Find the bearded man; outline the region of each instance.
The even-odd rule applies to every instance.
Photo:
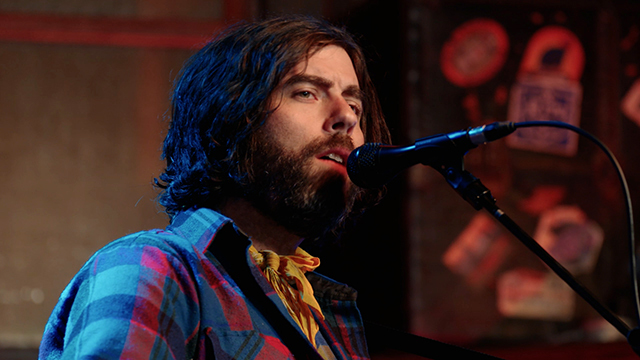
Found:
[[[94,254],[65,289],[46,327],[40,350],[41,359],[93,358],[214,359],[363,359],[369,357],[353,289],[313,272],[320,262],[299,247],[303,239],[318,239],[339,229],[343,223],[379,199],[380,191],[366,192],[352,185],[346,173],[346,159],[354,148],[366,142],[389,142],[389,136],[361,49],[347,32],[323,21],[302,17],[287,17],[234,26],[205,46],[186,63],[174,87],[170,128],[164,143],[165,170],[156,183],[162,190],[159,199],[172,221],[166,229],[140,232],[116,240]]]

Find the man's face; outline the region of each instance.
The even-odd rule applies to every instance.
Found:
[[[312,55],[307,62],[300,63],[285,77],[272,96],[271,102],[277,108],[266,121],[265,132],[270,133],[282,148],[287,151],[298,153],[308,144],[319,139],[326,139],[336,134],[351,140],[353,146],[358,147],[364,143],[364,137],[360,124],[360,116],[363,107],[361,92],[356,74],[351,59],[343,48],[333,45],[322,48]],[[323,153],[316,154],[312,167],[313,171],[319,173],[327,171],[340,172],[347,181],[346,160],[352,148],[338,146]]]
[[[253,156],[255,180],[245,195],[260,210],[291,231],[302,237],[317,237],[341,223],[349,212],[359,190],[349,180],[346,169],[347,158],[351,151],[364,143],[364,136],[359,123],[363,105],[357,77],[350,58],[343,48],[331,45],[318,50],[305,62],[300,63],[286,76],[272,95],[271,102],[275,108],[260,131],[256,134],[258,143]]]

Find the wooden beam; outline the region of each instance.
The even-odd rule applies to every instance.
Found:
[[[257,1],[253,0],[223,0],[224,18],[233,22],[245,19],[252,19],[256,17],[258,13],[258,5]]]
[[[15,13],[0,13],[0,41],[38,43],[130,47],[148,48],[193,49],[200,48],[212,35],[225,27],[225,23],[220,20],[203,21],[197,20],[151,19],[103,17],[67,16]]]

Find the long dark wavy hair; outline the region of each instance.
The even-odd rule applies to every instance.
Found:
[[[215,208],[240,184],[251,180],[253,136],[274,109],[269,108],[271,95],[286,74],[299,63],[307,59],[320,49],[329,45],[341,46],[350,56],[364,96],[361,126],[367,142],[391,142],[375,90],[367,70],[362,50],[345,30],[318,19],[297,16],[270,18],[262,22],[236,24],[215,38],[188,60],[179,75],[173,90],[170,127],[164,142],[163,153],[167,166],[155,183],[162,190],[158,199],[170,217],[181,211],[195,206]],[[362,196],[361,202],[377,201],[381,195],[377,192]]]

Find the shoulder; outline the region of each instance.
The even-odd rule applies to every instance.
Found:
[[[95,252],[85,263],[75,275],[63,292],[61,299],[85,302],[90,302],[96,299],[114,295],[122,295],[126,296],[138,294],[143,287],[157,287],[161,288],[169,282],[178,283],[180,289],[193,287],[195,272],[201,257],[187,239],[163,230],[149,230],[131,234],[111,242]]]
[[[96,252],[97,255],[113,252],[150,248],[155,248],[163,252],[176,254],[195,251],[192,243],[185,237],[169,231],[161,229],[153,229],[130,234],[111,242]]]
[[[94,275],[113,268],[119,268],[121,272],[131,273],[135,272],[136,268],[162,271],[164,275],[178,271],[182,271],[181,276],[187,276],[186,272],[197,272],[197,268],[206,257],[206,253],[210,244],[224,226],[230,224],[230,221],[211,209],[191,209],[178,214],[172,219],[172,223],[165,229],[154,229],[133,233],[113,241],[96,251],[83,267],[78,275],[81,277]]]
[[[108,244],[94,254],[73,278],[63,292],[46,326],[41,349],[41,354],[56,354],[65,351],[72,353],[78,349],[89,353],[113,347],[113,351],[122,351],[129,339],[162,339],[142,344],[133,350],[144,352],[157,344],[164,351],[164,344],[174,341],[174,333],[165,333],[162,327],[167,324],[157,323],[159,318],[170,319],[172,328],[180,334],[193,334],[199,321],[198,285],[194,275],[193,259],[197,260],[196,251],[188,245],[188,240],[161,230],[151,230],[128,235]],[[184,345],[184,340],[179,335],[176,341]]]
[[[120,238],[109,243],[95,252],[87,261],[82,268],[80,272],[89,270],[93,273],[102,270],[116,266],[137,265],[141,265],[145,262],[145,258],[152,254],[158,255],[162,253],[165,258],[185,259],[196,254],[194,249],[188,245],[188,240],[162,230],[150,230],[134,233]]]
[[[82,309],[94,303],[103,308],[110,308],[117,304],[119,311],[132,312],[141,300],[158,302],[157,306],[161,305],[167,286],[174,288],[189,301],[196,298],[196,267],[200,259],[193,246],[189,246],[188,240],[162,230],[151,230],[134,233],[113,241],[94,253],[76,274],[64,290],[59,301],[71,305],[75,308]]]

